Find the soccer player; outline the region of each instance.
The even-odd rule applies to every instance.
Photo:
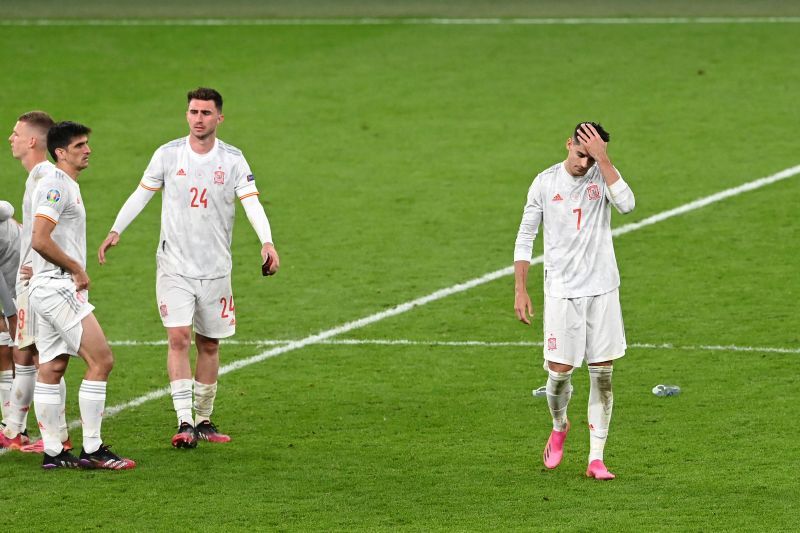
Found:
[[[34,393],[34,406],[44,444],[43,468],[98,468],[118,470],[134,468],[135,461],[117,456],[101,440],[101,427],[106,398],[107,380],[113,366],[113,356],[100,325],[92,312],[94,306],[88,302],[89,277],[86,272],[86,214],[78,181],[80,173],[88,167],[91,150],[88,143],[90,128],[74,122],[60,122],[51,127],[47,136],[48,149],[56,164],[56,169],[41,179],[34,198],[35,217],[32,234],[33,260],[33,276],[30,282],[29,303],[37,314],[37,346],[39,350],[39,370]],[[78,459],[63,447],[59,432],[60,395],[59,386],[71,356],[83,357],[87,367],[79,392],[79,403],[83,433],[83,448]]]
[[[634,195],[609,158],[606,148],[610,136],[598,123],[579,123],[566,143],[567,159],[538,174],[530,187],[515,245],[515,312],[520,321],[528,325],[534,311],[527,289],[527,278],[533,246],[540,224],[544,223],[544,357],[549,376],[547,382],[548,405],[553,419],[553,428],[543,453],[544,465],[550,469],[556,468],[562,459],[564,442],[570,427],[566,412],[572,389],[570,381],[572,370],[587,360],[590,380],[588,415],[590,434],[590,453],[586,476],[609,481],[615,477],[604,465],[603,456],[613,405],[611,378],[614,360],[625,355],[626,343],[618,291],[620,280],[614,252],[610,225],[612,204],[622,214],[632,211],[635,205]]]
[[[16,308],[13,300],[14,296],[13,289],[15,282],[19,256],[19,242],[20,228],[18,223],[13,219],[14,209],[10,203],[0,200],[0,308],[2,312],[0,316],[0,405],[2,409],[3,420],[6,418],[6,410],[11,407],[9,401],[13,380],[13,354],[12,350],[16,321]]]
[[[235,310],[231,285],[231,243],[235,212],[234,200],[238,197],[261,243],[262,271],[268,276],[279,269],[279,256],[272,242],[270,224],[259,200],[254,176],[241,151],[217,138],[217,127],[223,120],[223,98],[216,90],[202,87],[188,93],[186,118],[189,126],[189,136],[166,143],[156,150],[137,188],[122,207],[108,236],[99,248],[98,257],[101,264],[105,263],[107,250],[119,242],[120,235],[135,218],[158,190],[162,190],[161,232],[156,255],[157,265],[156,295],[158,309],[168,337],[167,367],[178,429],[171,441],[175,448],[195,448],[199,439],[211,442],[229,442],[231,437],[219,432],[211,419],[216,394],[219,363],[219,340],[235,334]],[[193,379],[189,356],[192,326],[194,326],[197,360]]]
[[[33,222],[33,196],[40,179],[55,168],[47,159],[47,132],[55,121],[44,111],[31,111],[20,115],[9,138],[12,156],[19,161],[28,173],[23,199],[22,228],[17,245],[19,251],[15,284],[10,287],[15,294],[17,312],[15,345],[13,349],[14,375],[10,396],[4,414],[4,427],[0,437],[0,447],[41,453],[43,449],[42,440],[30,445],[26,430],[27,417],[33,397],[36,378],[37,353],[35,343],[35,314],[31,312],[28,302],[28,283],[32,273],[31,233]],[[63,379],[60,384],[61,401],[60,430],[61,439],[65,447],[70,448],[65,411],[66,385]]]

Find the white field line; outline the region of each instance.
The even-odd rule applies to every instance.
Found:
[[[0,26],[28,26],[51,27],[56,26],[79,27],[159,27],[198,26],[367,26],[390,25],[430,25],[449,26],[458,25],[481,26],[518,25],[635,25],[706,24],[793,24],[800,23],[800,17],[788,16],[774,16],[772,17],[628,17],[580,18],[393,18],[258,18],[247,19],[225,18],[185,19],[50,19],[10,19],[0,20]]]
[[[398,339],[327,339],[313,344],[319,345],[342,345],[346,346],[359,345],[414,346],[471,347],[541,347],[544,343],[535,341],[477,341],[473,340],[455,341],[420,340]],[[726,345],[675,345],[671,343],[631,343],[627,347],[638,349],[696,351],[702,350],[713,351],[748,352],[790,354],[800,354],[800,348]],[[221,341],[224,345],[254,346],[285,345],[295,341],[289,340],[262,339],[252,340]],[[167,343],[163,340],[156,341],[114,341],[109,344],[113,346],[161,346]]]
[[[292,340],[251,357],[239,360],[223,366],[219,370],[220,376],[279,355],[311,345],[318,344],[331,338],[406,312],[423,305],[473,288],[513,273],[513,266],[491,272],[477,278],[436,291],[426,296],[401,304],[389,309],[364,317],[298,340]],[[625,225],[613,231],[612,235],[621,235],[706,206],[712,203],[792,177],[800,173],[800,164],[772,175],[749,182],[740,186],[728,189],[647,218],[635,223]],[[109,417],[122,411],[165,396],[169,393],[169,388],[165,387],[153,391],[124,403],[106,408],[106,416]],[[531,260],[531,265],[543,262],[543,257],[539,256]],[[69,427],[77,427],[80,421],[73,421]],[[133,343],[135,341],[121,341]]]

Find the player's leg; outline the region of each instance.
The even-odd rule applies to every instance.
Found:
[[[65,334],[80,344],[77,351],[88,365],[79,392],[79,402],[83,432],[83,448],[80,455],[80,465],[85,468],[98,468],[118,470],[135,468],[135,461],[121,457],[112,452],[103,442],[101,435],[102,420],[105,408],[108,378],[113,368],[114,361],[112,353],[102,329],[93,313],[90,313]]]
[[[158,309],[167,334],[168,345],[167,368],[173,405],[176,412],[178,430],[171,440],[173,446],[179,448],[194,448],[197,442],[192,415],[192,372],[189,356],[191,341],[191,328],[195,307],[197,281],[188,279],[181,276],[166,273],[159,269],[157,273],[156,290]]]
[[[37,351],[33,343],[36,330],[37,316],[30,308],[27,287],[19,282],[16,288],[17,321],[16,325],[15,346],[13,347],[14,377],[11,390],[6,423],[3,433],[7,440],[11,442],[13,447],[21,447],[27,444],[27,439],[24,435],[27,425],[27,419],[33,399],[37,373]]]
[[[43,443],[43,451],[45,455],[43,463],[43,468],[70,467],[77,467],[78,463],[76,458],[64,450],[60,437],[59,426],[60,402],[59,384],[68,365],[69,355],[68,354],[54,355],[40,365],[34,392],[34,407]],[[55,337],[51,337],[49,345],[55,348],[58,346],[58,341]]]
[[[0,408],[2,413],[3,427],[7,414],[7,410],[10,410],[10,394],[13,381],[13,349],[12,351],[14,332],[13,323],[7,323],[6,317],[0,316]],[[2,442],[0,442],[0,447],[2,447]]]
[[[543,453],[543,460],[546,468],[556,468],[562,460],[564,444],[570,428],[567,412],[572,393],[571,376],[574,367],[582,365],[585,343],[585,332],[582,315],[583,307],[580,301],[547,297],[544,300],[543,320],[545,333],[544,348],[545,367],[548,372],[547,389],[548,406],[553,420],[553,427]]]
[[[199,439],[211,442],[230,442],[230,437],[219,432],[211,420],[217,389],[217,381],[219,366],[219,339],[233,336],[236,322],[230,276],[226,277],[201,282],[202,290],[197,306],[195,317],[195,341],[198,353],[195,375],[195,425]]]
[[[607,480],[615,478],[614,474],[609,472],[604,463],[604,451],[608,436],[614,402],[612,380],[614,360],[623,356],[626,349],[626,344],[618,293],[616,290],[611,292],[591,298],[587,316],[589,334],[587,338],[587,349],[589,353],[589,367],[590,389],[588,408],[588,418],[590,429],[590,452],[588,461],[587,476]]]

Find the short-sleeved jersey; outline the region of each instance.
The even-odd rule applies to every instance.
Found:
[[[57,168],[49,161],[45,160],[34,166],[29,173],[25,183],[25,188],[22,207],[22,232],[20,238],[20,244],[19,266],[27,265],[28,266],[32,264],[32,258],[31,239],[35,207],[33,206],[35,192],[40,181],[44,176],[51,175]]]
[[[163,145],[154,154],[139,185],[150,190],[163,189],[160,240],[157,252],[158,265],[162,271],[196,279],[213,279],[227,276],[232,271],[231,247],[236,197],[241,199],[258,194],[253,174],[241,151],[216,138],[214,147],[206,154],[197,154],[190,147],[189,138],[185,137]]]
[[[544,223],[544,289],[546,295],[561,298],[574,298],[604,294],[619,287],[620,281],[611,235],[611,204],[624,213],[633,209],[633,194],[622,178],[608,188],[596,163],[584,176],[572,177],[561,162],[538,174],[530,187],[515,246],[514,261],[531,260],[532,248],[540,223]]]
[[[14,209],[8,202],[0,201],[0,275],[13,296],[19,262],[20,244],[19,245],[21,230],[20,225],[13,219]]]
[[[33,200],[34,216],[48,219],[56,225],[51,235],[54,242],[71,258],[85,268],[86,264],[86,214],[78,183],[62,171],[56,168],[53,173],[42,178],[39,183]],[[37,286],[43,279],[57,277],[69,277],[70,274],[63,272],[61,267],[49,262],[34,251],[32,264],[34,275],[31,281],[31,288]]]

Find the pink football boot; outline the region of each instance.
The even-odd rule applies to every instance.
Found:
[[[611,480],[615,478],[614,474],[608,471],[602,460],[596,459],[591,462],[588,466],[586,473],[586,477],[594,478],[600,480]]]
[[[552,430],[552,431],[543,452],[544,465],[549,469],[554,469],[560,464],[563,454],[563,448],[566,437],[570,429],[570,424],[568,420],[565,431],[560,431]]]

